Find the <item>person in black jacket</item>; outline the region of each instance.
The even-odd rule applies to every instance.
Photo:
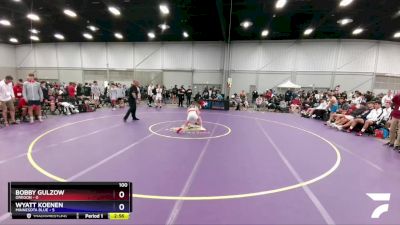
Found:
[[[188,108],[191,104],[191,102],[192,90],[190,85],[186,91],[187,103],[186,102],[187,106]]]
[[[186,92],[186,91],[183,85],[182,85],[180,89],[178,91],[178,98],[179,102],[178,103],[178,107],[183,107],[184,96]]]
[[[126,122],[130,114],[132,114],[132,119],[135,120],[139,120],[136,116],[136,101],[139,93],[138,92],[139,81],[133,81],[132,87],[128,89],[128,98],[129,108],[126,114],[123,119],[124,121],[125,122]]]

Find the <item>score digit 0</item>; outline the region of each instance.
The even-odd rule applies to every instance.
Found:
[[[119,197],[119,198],[123,199],[125,196],[125,192],[124,191],[120,191],[118,195]]]

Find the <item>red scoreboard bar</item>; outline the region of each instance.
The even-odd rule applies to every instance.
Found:
[[[12,215],[12,219],[128,219],[132,210],[132,182],[67,182],[63,183],[51,182],[9,182],[8,187],[8,210]]]

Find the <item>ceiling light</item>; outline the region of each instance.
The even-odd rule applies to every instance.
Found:
[[[304,31],[304,35],[309,35],[315,30],[313,28],[309,28]]]
[[[34,29],[30,29],[29,31],[34,34],[38,34],[40,32],[38,30]]]
[[[361,28],[356,28],[352,33],[353,35],[357,35],[363,32],[363,29]]]
[[[32,35],[31,34],[30,39],[35,41],[39,41],[39,37],[34,35]]]
[[[261,32],[261,36],[264,37],[268,36],[269,32],[268,30],[264,30]]]
[[[108,9],[112,14],[116,16],[120,16],[121,14],[119,10],[120,9],[115,8],[117,7],[111,6],[109,7],[108,8]]]
[[[11,24],[9,20],[3,19],[1,21],[0,19],[0,24],[6,26],[11,26]]]
[[[282,8],[286,5],[287,1],[288,0],[277,0],[275,7],[278,9],[281,9]]]
[[[246,29],[251,26],[252,26],[253,23],[250,21],[243,21],[240,25],[244,28]]]
[[[155,36],[154,32],[150,32],[146,35],[148,35],[148,37],[152,39],[156,37]]]
[[[65,12],[63,13],[69,16],[69,17],[73,17],[73,18],[77,17],[77,14],[73,11],[69,9],[66,9],[62,12]]]
[[[29,13],[27,16],[28,19],[35,21],[39,21],[40,19],[41,18],[37,15],[32,13]]]
[[[159,8],[162,14],[166,15],[169,14],[169,9],[167,5],[160,5]]]
[[[339,6],[341,7],[345,7],[349,5],[354,1],[352,0],[341,0]]]
[[[90,26],[87,26],[87,28],[94,32],[98,30],[98,28],[92,25],[88,25]]]
[[[64,40],[65,39],[63,35],[58,33],[54,34],[54,37],[60,40]]]
[[[162,31],[166,30],[166,29],[170,28],[170,26],[166,24],[162,24],[158,25],[159,29],[160,27]]]
[[[341,19],[336,22],[343,26],[353,22],[353,19],[345,18]]]
[[[22,0],[12,0],[15,2],[20,2]]]
[[[115,33],[114,36],[118,39],[123,39],[123,35],[120,33]]]
[[[85,38],[90,40],[94,38],[93,37],[91,34],[87,33],[83,33],[83,35]]]
[[[184,38],[188,38],[189,36],[189,35],[185,30],[183,33]]]
[[[394,38],[400,38],[400,32],[396,32],[394,35]]]
[[[10,38],[9,41],[13,43],[18,43],[18,39],[14,38]]]

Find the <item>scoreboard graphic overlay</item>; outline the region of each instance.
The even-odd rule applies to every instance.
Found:
[[[99,219],[122,220],[128,220],[132,210],[132,182],[69,182],[65,183],[47,182],[8,182],[8,199],[9,201],[8,210],[12,215],[12,219]]]

